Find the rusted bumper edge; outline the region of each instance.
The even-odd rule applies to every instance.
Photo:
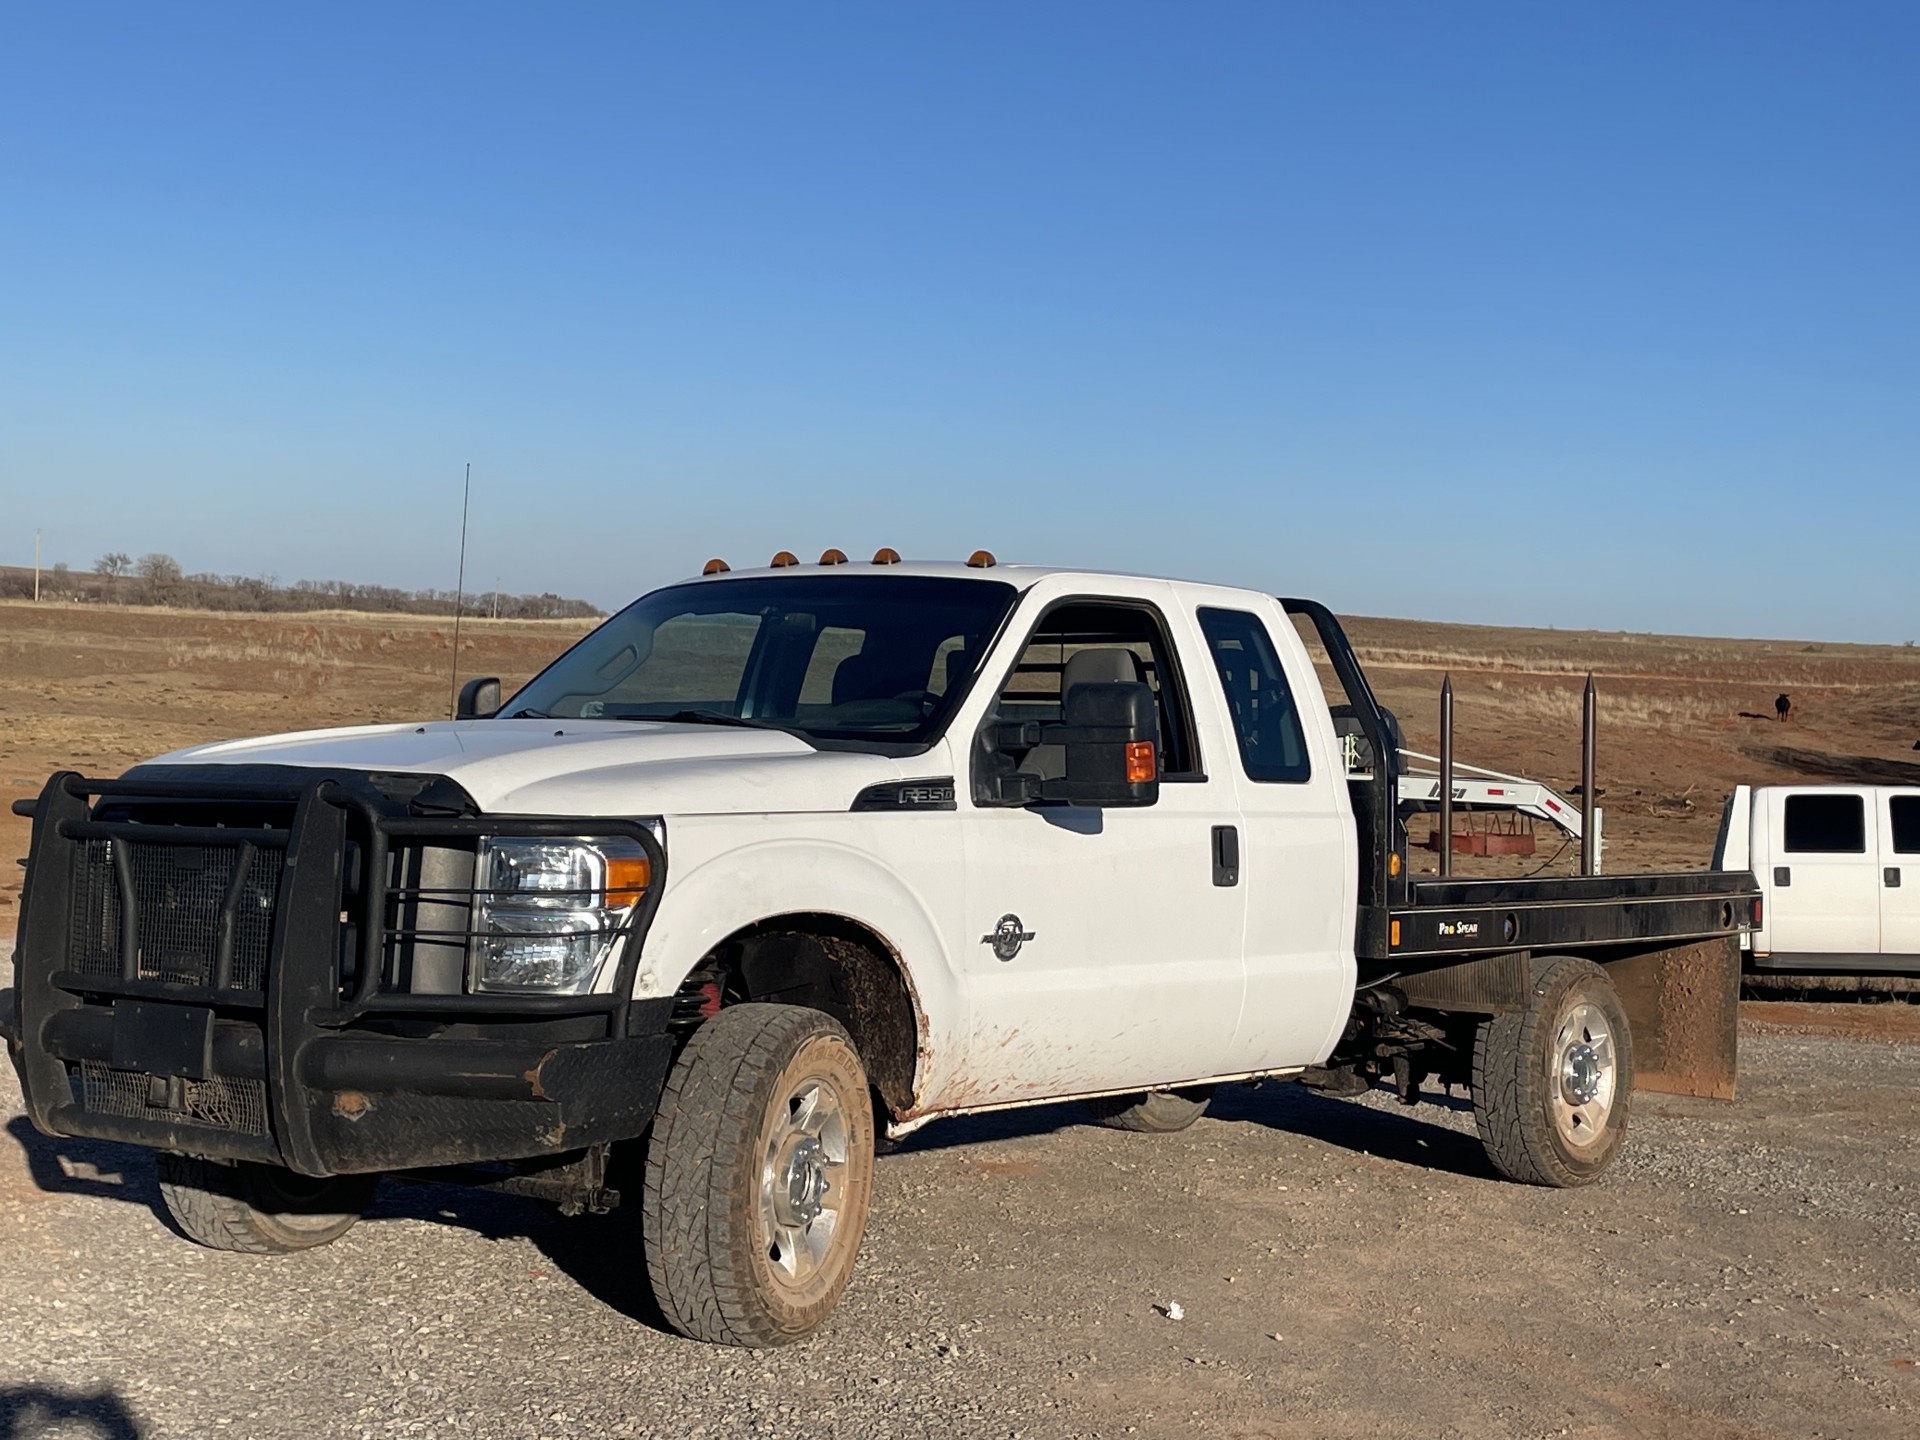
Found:
[[[559,1043],[506,1037],[337,1035],[311,1037],[290,1056],[272,1054],[253,1027],[221,1025],[212,1039],[212,1064],[201,1079],[149,1076],[151,1096],[123,1093],[124,1086],[89,1096],[87,1066],[96,1085],[112,1081],[113,1011],[102,1007],[56,1015],[24,1044],[9,1040],[35,1126],[50,1134],[109,1140],[223,1159],[259,1161],[321,1176],[536,1158],[637,1137],[649,1126],[677,1046],[664,1026],[665,1002],[636,1005],[651,1012],[624,1037]],[[198,1101],[182,1106],[181,1094],[232,1096],[251,1084],[265,1103],[244,1122]]]
[[[1633,1038],[1636,1089],[1726,1100],[1735,1097],[1737,1074],[1738,1006],[1741,960],[1738,936],[1729,936],[1653,950],[1609,962],[1605,967],[1623,1001]]]

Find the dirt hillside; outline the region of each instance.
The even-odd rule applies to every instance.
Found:
[[[1920,778],[1920,652],[1912,648],[1696,639],[1609,633],[1490,628],[1362,618],[1348,623],[1381,699],[1400,715],[1412,748],[1431,751],[1437,742],[1436,697],[1443,673],[1454,676],[1460,758],[1546,781],[1570,795],[1579,771],[1579,699],[1585,673],[1595,672],[1601,695],[1600,777],[1610,869],[1697,867],[1707,862],[1722,800],[1733,784],[1810,777]],[[0,798],[29,798],[55,768],[109,775],[167,749],[218,738],[446,714],[453,661],[451,624],[442,619],[344,613],[252,616],[142,608],[0,602]],[[584,622],[479,622],[462,624],[460,675],[499,674],[512,689],[585,631]],[[0,872],[0,933],[11,933],[20,883],[17,865]],[[27,822],[0,814],[0,857],[24,851]],[[1569,869],[1573,859],[1544,831],[1532,865]],[[1790,720],[1773,719],[1776,695],[1791,697]]]

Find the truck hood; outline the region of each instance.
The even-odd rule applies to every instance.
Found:
[[[945,760],[926,757],[906,762],[868,754],[818,751],[795,736],[780,731],[665,723],[550,719],[449,721],[318,730],[196,746],[158,757],[149,764],[289,765],[319,768],[445,775],[460,785],[485,812],[497,814],[639,815],[845,811],[866,785],[929,774],[927,764],[943,768]]]

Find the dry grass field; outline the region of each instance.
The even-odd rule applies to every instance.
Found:
[[[1412,747],[1431,752],[1437,743],[1437,693],[1443,673],[1454,676],[1459,758],[1543,780],[1570,794],[1579,772],[1579,699],[1586,672],[1594,671],[1601,693],[1600,774],[1610,869],[1699,867],[1707,862],[1722,800],[1734,783],[1863,775],[1920,779],[1920,649],[1462,626],[1361,618],[1348,623],[1381,699],[1400,715]],[[55,768],[113,775],[144,758],[191,743],[252,734],[445,715],[452,662],[452,625],[444,619],[347,613],[259,616],[0,601],[0,796],[30,797]],[[462,624],[460,675],[499,674],[511,690],[585,630],[583,622],[479,622]],[[0,934],[11,931],[21,881],[16,865],[0,873]],[[0,857],[24,853],[27,822],[0,815]],[[1574,859],[1543,829],[1537,863],[1568,869]],[[1794,702],[1788,723],[1773,720],[1773,698],[1784,690]]]

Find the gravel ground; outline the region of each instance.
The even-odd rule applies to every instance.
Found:
[[[1490,1176],[1459,1098],[1406,1112],[1384,1094],[1344,1103],[1282,1085],[1223,1093],[1211,1116],[1180,1136],[1143,1136],[1091,1128],[1068,1106],[935,1126],[881,1162],[863,1266],[837,1320],[819,1340],[769,1353],[707,1349],[663,1333],[651,1319],[633,1225],[623,1215],[567,1221],[533,1203],[388,1183],[368,1220],[330,1249],[275,1260],[206,1252],[176,1237],[151,1210],[152,1164],[139,1149],[41,1138],[22,1119],[10,1070],[0,1082],[0,1327],[0,1440],[211,1436],[835,1436],[1626,1437],[1910,1437],[1920,1432],[1919,1045],[1765,1033],[1743,1041],[1742,1097],[1733,1105],[1639,1096],[1628,1155],[1602,1185],[1572,1193],[1527,1189]]]

